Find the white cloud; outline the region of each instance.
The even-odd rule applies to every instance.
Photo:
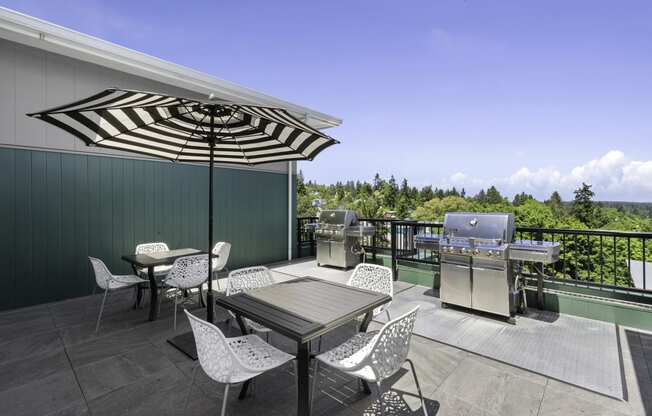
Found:
[[[559,191],[565,199],[572,198],[573,190],[578,188],[583,182],[593,185],[593,189],[596,194],[596,199],[609,200],[652,201],[652,161],[638,161],[629,159],[621,150],[611,150],[598,159],[592,160],[573,168],[567,172],[562,172],[555,167],[533,168],[523,167],[507,177],[481,178],[474,178],[462,172],[458,172],[443,180],[445,186],[465,187],[471,194],[491,185],[497,186],[500,191],[510,196],[523,191],[534,195],[538,198],[546,198],[555,190]]]

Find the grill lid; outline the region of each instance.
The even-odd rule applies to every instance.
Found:
[[[325,225],[342,225],[346,227],[352,226],[357,224],[357,217],[354,211],[348,210],[322,210],[320,214],[319,219],[320,224]]]
[[[445,213],[444,226],[444,236],[448,238],[473,238],[491,240],[501,240],[504,242],[509,243],[513,241],[515,228],[514,221],[514,217],[512,213],[484,213],[462,212]]]

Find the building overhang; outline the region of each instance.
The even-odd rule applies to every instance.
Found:
[[[15,42],[69,57],[189,90],[207,96],[212,93],[219,97],[229,101],[284,108],[316,128],[322,129],[340,125],[342,120],[333,116],[271,96],[216,77],[97,38],[39,19],[6,8],[0,7],[0,37]]]

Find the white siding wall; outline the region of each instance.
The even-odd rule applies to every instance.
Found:
[[[48,125],[38,120],[29,118],[24,114],[71,102],[110,87],[116,87],[165,93],[193,98],[201,98],[198,94],[169,85],[48,52],[6,40],[0,38],[0,146],[4,145],[73,152],[96,153],[133,158],[144,158],[128,153],[94,147],[87,147],[81,141],[62,130]],[[253,169],[269,171],[287,172],[288,163],[275,163],[258,166]]]

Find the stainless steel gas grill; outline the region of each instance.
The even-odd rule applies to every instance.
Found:
[[[513,213],[468,213],[446,213],[444,222],[442,235],[416,235],[415,246],[431,249],[438,246],[440,257],[441,273],[440,296],[442,303],[462,306],[511,318],[515,316],[518,306],[525,301],[523,286],[517,283],[522,262],[553,263],[559,259],[559,244],[544,241],[514,240],[515,227]]]
[[[365,226],[358,223],[357,216],[354,211],[348,210],[322,210],[319,216],[319,220],[315,227],[315,237],[317,245],[317,261],[318,265],[329,265],[344,268],[352,267],[358,264],[361,256],[364,252],[361,243],[362,238],[375,235],[375,227],[371,226]]]

